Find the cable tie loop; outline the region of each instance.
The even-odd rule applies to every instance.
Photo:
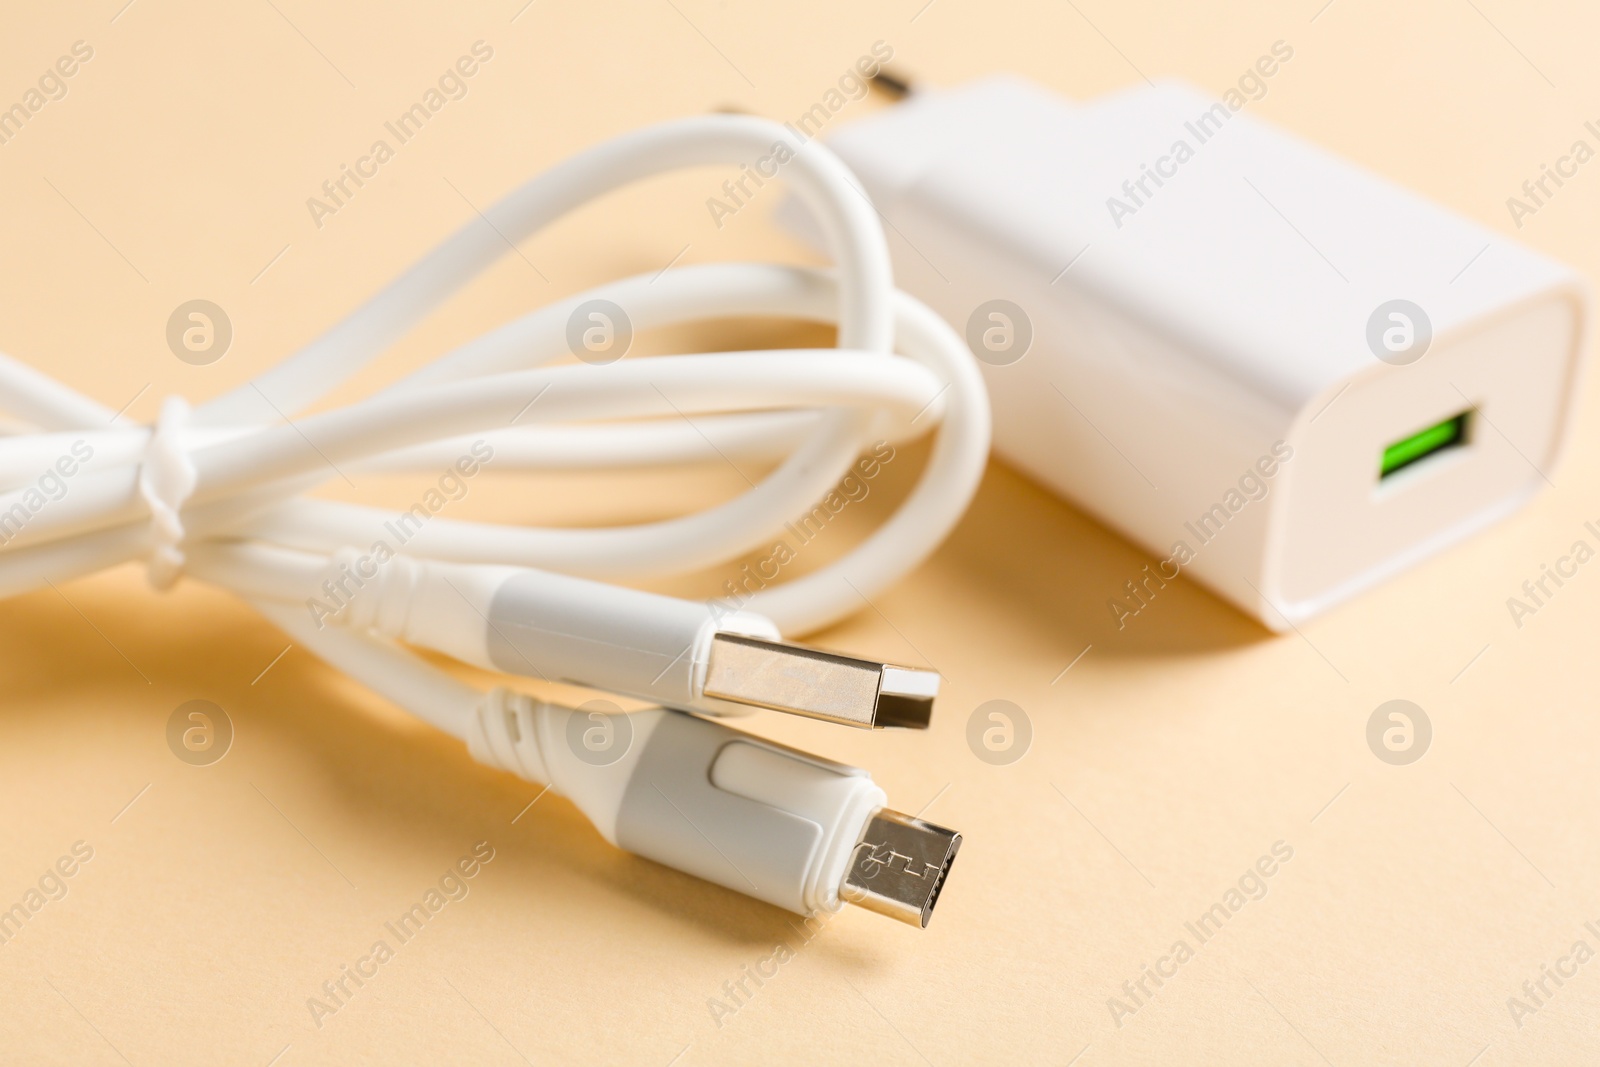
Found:
[[[180,512],[198,484],[198,472],[184,442],[192,408],[182,396],[165,397],[141,458],[138,480],[139,496],[150,511],[153,547],[147,563],[147,579],[153,588],[164,591],[170,588],[182,574],[186,559],[184,548],[186,533]]]

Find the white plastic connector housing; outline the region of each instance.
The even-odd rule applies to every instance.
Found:
[[[1152,552],[1160,562],[1129,588],[1108,590],[1132,608],[1179,569],[1276,630],[1312,616],[1517,509],[1547,478],[1567,436],[1588,311],[1585,284],[1569,269],[1279,130],[1179,84],[1139,87],[1080,106],[1008,76],[918,96],[842,128],[829,139],[888,221],[898,282],[965,330],[984,302],[1003,298],[1022,308],[1033,334],[1025,355],[991,352],[984,370],[995,411],[995,447],[1002,456]],[[1387,447],[1462,412],[1469,415],[1464,442],[1381,478],[1380,461]],[[1400,354],[1368,345],[1369,322],[1395,326],[1379,306],[1409,300],[1431,321],[1432,344]],[[1026,328],[979,314],[976,327]]]

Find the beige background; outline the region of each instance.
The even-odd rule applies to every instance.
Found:
[[[1586,569],[1519,631],[1504,601],[1600,517],[1600,431],[1591,384],[1557,486],[1505,524],[1294,634],[1276,638],[1185,582],[1119,634],[1103,602],[1145,560],[1130,546],[1000,465],[992,468],[971,514],[932,563],[820,642],[939,667],[948,682],[930,733],[871,735],[768,717],[763,732],[871,768],[897,801],[968,835],[934,925],[922,934],[862,913],[840,915],[804,948],[789,915],[610,849],[563,800],[473,764],[460,748],[316,663],[286,638],[229,597],[190,582],[162,597],[131,567],[0,606],[0,906],[9,905],[80,839],[95,856],[0,954],[0,1061],[21,1063],[670,1062],[1477,1064],[1593,1062],[1600,1014],[1600,963],[1590,962],[1518,1029],[1505,1002],[1600,919],[1595,693],[1600,574]],[[702,0],[329,5],[299,0],[97,0],[2,16],[0,99],[9,104],[80,38],[96,55],[0,154],[0,347],[145,421],[169,391],[203,399],[251,377],[314,336],[502,191],[585,145],[654,120],[728,105],[784,119],[807,109],[874,40],[890,43],[900,69],[942,84],[1010,68],[1076,98],[1171,74],[1219,93],[1279,38],[1296,50],[1254,110],[1495,228],[1513,229],[1504,201],[1600,117],[1592,10],[1503,0],[1298,0],[1294,3],[725,3]],[[341,396],[346,399],[516,313],[612,276],[683,262],[806,254],[766,221],[775,195],[716,231],[702,204],[723,174],[693,171],[606,198],[524,244]],[[717,498],[744,483],[713,462],[677,477],[479,482],[461,514],[542,522],[638,520]],[[315,228],[304,202],[480,38],[495,58],[348,206]],[[305,1003],[479,840],[496,852],[471,887],[319,1030]],[[1255,901],[1119,1029],[1106,1004],[1279,839],[1295,852]],[[1600,256],[1600,164],[1591,164],[1520,230],[1521,238],[1592,273]],[[181,365],[164,346],[166,316],[196,296],[221,303],[237,329],[228,357],[208,368]],[[224,706],[238,729],[232,752],[207,769],[180,764],[163,739],[172,709],[197,697]],[[1372,709],[1396,696],[1419,702],[1436,727],[1432,751],[1410,768],[1380,764],[1363,739]],[[964,741],[968,714],[989,699],[1014,700],[1033,721],[1032,749],[1012,767],[981,764]],[[784,940],[800,950],[747,1004],[717,1025],[707,1003]],[[683,331],[644,340],[657,348],[784,341],[805,331],[770,326]],[[355,496],[398,503],[415,491],[405,479],[363,479]],[[881,491],[831,539],[835,552],[894,497]],[[735,566],[674,587],[710,593]]]

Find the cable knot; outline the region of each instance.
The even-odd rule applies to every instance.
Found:
[[[187,559],[183,547],[186,535],[181,516],[182,509],[197,485],[197,470],[184,444],[191,408],[181,396],[169,396],[164,400],[141,459],[138,481],[139,495],[150,511],[153,546],[147,565],[147,580],[158,590],[170,589],[182,572]]]

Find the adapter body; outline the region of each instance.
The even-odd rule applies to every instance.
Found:
[[[1570,269],[1280,130],[1178,83],[1136,88],[1080,106],[1016,78],[1000,77],[922,95],[841,128],[829,139],[886,220],[898,282],[967,333],[992,395],[997,453],[1153,553],[1152,567],[1107,582],[1110,609],[1122,626],[1171,578],[1187,573],[1276,631],[1319,613],[1514,510],[1547,480],[1568,432],[1587,314],[1587,287]]]

